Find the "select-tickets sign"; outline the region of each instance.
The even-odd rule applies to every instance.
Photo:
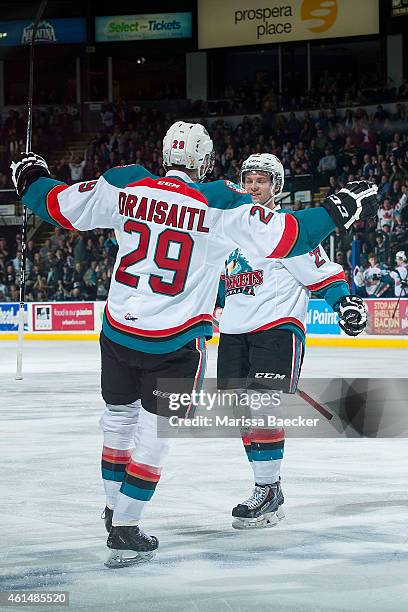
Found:
[[[19,307],[19,303],[0,303],[0,332],[14,332],[18,331]],[[25,321],[27,318],[27,303],[24,307],[25,313]],[[24,326],[25,331],[29,330],[28,329],[26,320]]]
[[[36,43],[43,44],[61,44],[82,43],[86,41],[86,20],[83,18],[57,18],[55,19],[45,19],[40,21],[36,34]],[[0,46],[15,46],[29,44],[31,43],[33,31],[33,22],[26,20],[17,20],[15,21],[0,21]]]
[[[124,41],[132,41],[152,39],[190,38],[192,35],[192,12],[184,12],[182,13],[170,13],[115,16],[101,16],[95,18],[95,38],[96,42]]]
[[[379,0],[228,0],[223,2],[219,0],[198,0],[198,45],[200,49],[223,47],[288,42],[375,34],[379,34]]]
[[[340,335],[341,331],[338,322],[339,318],[337,313],[332,310],[325,300],[317,299],[311,299],[309,302],[306,323],[306,327],[307,333],[318,334]]]
[[[62,331],[71,332],[93,332],[95,326],[94,303],[90,302],[68,302],[66,303],[62,302],[60,303],[34,303],[31,305],[32,311],[32,329],[36,332],[58,332]]]
[[[367,333],[377,335],[408,335],[408,299],[399,299],[395,298],[389,299],[373,299],[365,299],[368,310],[368,320]]]

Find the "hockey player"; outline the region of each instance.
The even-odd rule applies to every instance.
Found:
[[[360,267],[356,266],[353,273],[355,283],[364,296],[369,298],[373,297],[386,297],[390,289],[392,283],[389,272],[379,261],[377,256],[372,253],[368,255],[368,267],[362,271]]]
[[[393,280],[395,284],[395,297],[408,297],[408,274],[407,259],[406,255],[404,251],[400,251],[396,253],[396,260],[397,266],[394,270],[390,272],[390,276]]]
[[[251,254],[270,258],[299,255],[311,250],[338,225],[347,228],[357,219],[373,216],[377,209],[376,189],[366,182],[354,183],[339,193],[337,198],[327,198],[319,210],[301,211],[295,215],[273,214],[265,218],[263,207],[254,206],[251,197],[243,189],[228,181],[201,183],[212,166],[213,144],[204,126],[178,121],[170,127],[163,141],[163,155],[166,177],[158,178],[139,165],[112,168],[98,179],[70,186],[50,178],[46,162],[34,153],[23,154],[11,165],[13,182],[25,205],[50,223],[70,229],[85,230],[101,227],[114,228],[119,238],[119,247],[104,316],[100,343],[102,365],[101,386],[106,409],[101,421],[104,437],[102,466],[106,497],[106,525],[109,530],[107,545],[112,551],[108,567],[119,567],[150,558],[158,546],[157,538],[145,534],[138,526],[143,509],[152,496],[158,483],[169,440],[158,435],[158,430],[169,414],[169,379],[178,379],[178,392],[189,392],[201,382],[205,368],[205,339],[212,336],[212,311],[218,287],[217,270],[234,247],[249,245]]]
[[[220,323],[220,341],[218,355],[218,378],[220,388],[260,389],[280,389],[288,394],[296,392],[304,354],[307,309],[311,291],[326,300],[329,305],[340,313],[340,327],[348,334],[354,336],[362,332],[368,322],[366,308],[362,299],[351,295],[341,266],[330,261],[320,244],[307,253],[290,259],[266,259],[240,248],[232,252],[226,262],[225,283],[225,304]],[[280,471],[284,447],[284,430],[265,427],[242,430],[242,440],[254,474],[255,487],[251,496],[232,509],[233,527],[240,529],[274,526],[283,515],[282,506],[284,500],[280,483]],[[241,169],[241,184],[261,208],[265,221],[280,208],[275,199],[282,192],[284,183],[284,169],[278,158],[271,154],[253,154],[244,162]],[[258,410],[251,416],[267,418],[271,411],[267,406],[264,415]]]

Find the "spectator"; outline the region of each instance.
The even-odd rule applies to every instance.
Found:
[[[73,152],[71,152],[71,156],[69,164],[70,172],[71,176],[69,181],[71,184],[82,181],[83,177],[84,169],[87,163],[87,153],[85,152],[84,160],[79,156],[74,156]]]
[[[326,184],[330,177],[336,169],[337,161],[335,156],[330,148],[326,147],[325,151],[325,155],[320,159],[318,166],[318,171],[321,176],[321,184]]]
[[[385,225],[388,225],[391,229],[394,227],[395,211],[391,204],[390,198],[386,198],[382,203],[378,211],[378,226],[377,226],[379,230],[383,230]]]
[[[86,292],[89,299],[94,300],[96,299],[97,274],[97,261],[92,261],[90,265],[86,271],[83,276],[83,280],[85,287]]]
[[[81,262],[76,262],[72,276],[73,288],[74,289],[80,288],[82,291],[83,287],[83,267]]]
[[[55,170],[55,176],[57,180],[70,184],[72,180],[72,170],[70,166],[65,157],[57,162],[57,166]]]

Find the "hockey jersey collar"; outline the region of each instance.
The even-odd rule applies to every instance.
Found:
[[[165,176],[168,177],[178,178],[184,182],[189,183],[193,183],[192,179],[188,176],[188,174],[182,171],[173,170],[169,170],[166,174]]]

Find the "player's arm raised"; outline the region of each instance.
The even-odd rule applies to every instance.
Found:
[[[377,186],[364,181],[349,183],[334,196],[328,196],[320,208],[311,209],[290,213],[282,213],[270,211],[259,205],[248,206],[243,214],[237,208],[224,216],[224,231],[241,247],[255,254],[270,258],[281,258],[298,256],[311,251],[338,226],[344,230],[348,229],[356,220],[373,217],[378,210],[377,193]]]
[[[40,217],[51,224],[72,230],[87,230],[102,227],[121,229],[121,217],[118,212],[116,192],[117,188],[102,176],[97,180],[78,183],[70,186],[57,180],[51,179],[47,164],[43,158],[33,153],[21,153],[16,161],[11,163],[12,179],[18,195],[22,198],[24,204]]]

